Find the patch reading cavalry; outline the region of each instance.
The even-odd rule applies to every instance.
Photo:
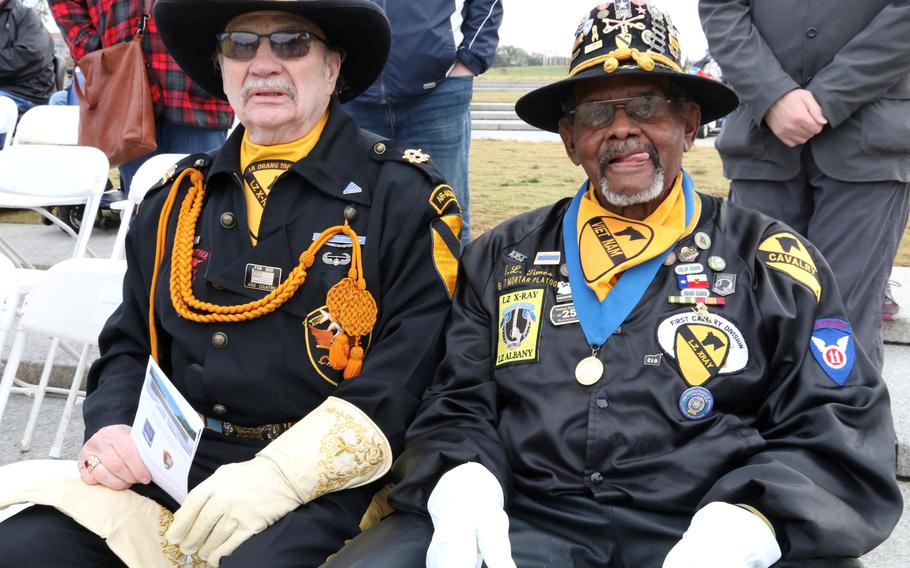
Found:
[[[759,259],[770,268],[782,272],[811,290],[819,302],[822,291],[815,264],[808,251],[802,241],[792,233],[782,232],[765,239],[759,246]]]
[[[579,249],[583,251],[597,251],[597,254],[582,255],[583,261],[582,265],[585,277],[588,282],[594,282],[607,275],[628,261],[642,254],[654,238],[654,230],[646,225],[615,217],[604,216],[591,219],[583,226],[580,237]]]
[[[537,288],[499,295],[499,318],[496,366],[522,361],[537,360],[538,341],[544,294],[544,289]]]

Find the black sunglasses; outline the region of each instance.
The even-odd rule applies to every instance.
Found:
[[[586,102],[581,104],[567,113],[584,126],[594,129],[606,128],[611,125],[616,115],[618,108],[624,108],[628,117],[637,123],[655,123],[665,118],[674,99],[668,99],[661,96],[641,96],[631,98]]]
[[[273,32],[269,34],[259,34],[254,32],[234,31],[232,32],[224,32],[216,35],[218,42],[218,52],[227,58],[242,61],[248,61],[256,56],[261,38],[268,38],[270,47],[273,53],[281,59],[290,59],[304,57],[309,53],[311,43],[314,38],[328,45],[327,40],[310,31],[289,31]]]

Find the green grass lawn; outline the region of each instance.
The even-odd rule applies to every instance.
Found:
[[[541,80],[552,80],[566,77],[568,74],[568,66],[528,66],[524,67],[493,67],[489,69],[483,74],[477,77],[478,81],[499,80],[526,80],[530,81]]]

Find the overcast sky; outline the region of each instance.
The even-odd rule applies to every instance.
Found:
[[[503,0],[504,16],[500,31],[500,45],[513,45],[529,51],[553,55],[569,56],[578,22],[597,4],[599,0]],[[690,60],[698,59],[708,48],[697,16],[697,0],[650,0],[669,15],[680,33],[680,41],[683,52]]]

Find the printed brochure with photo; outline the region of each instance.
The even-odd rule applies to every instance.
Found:
[[[138,410],[131,431],[131,435],[145,464],[152,476],[153,481],[179,503],[184,501],[188,493],[188,476],[191,464],[200,440],[204,424],[201,418],[150,356],[141,393]]]

